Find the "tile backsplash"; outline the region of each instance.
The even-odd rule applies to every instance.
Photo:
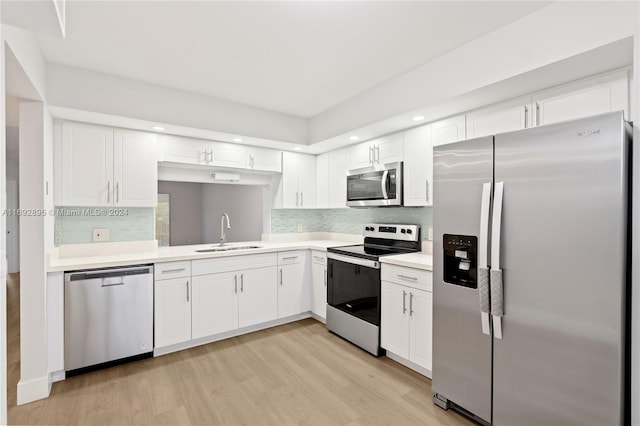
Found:
[[[155,221],[154,208],[106,208],[84,207],[61,207],[56,209],[55,226],[54,230],[55,245],[92,243],[93,228],[109,228],[109,241],[116,242],[153,240],[155,236]]]
[[[421,225],[423,238],[426,239],[427,229],[432,226],[432,208],[426,207],[409,208],[404,206],[395,208],[331,209],[274,209],[271,213],[271,233],[320,232],[331,232],[353,234],[362,234],[362,224],[371,222],[378,223],[408,223]],[[303,225],[300,231],[298,225]]]

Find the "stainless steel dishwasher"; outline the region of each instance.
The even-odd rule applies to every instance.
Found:
[[[129,267],[87,270],[65,273],[65,372],[69,376],[120,363],[151,356],[153,349],[153,265],[138,265]]]

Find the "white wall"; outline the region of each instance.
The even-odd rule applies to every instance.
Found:
[[[218,99],[153,85],[100,73],[49,63],[47,75],[47,101],[48,105],[133,118],[195,128],[295,143],[307,143],[307,120],[302,118]]]
[[[21,217],[20,248],[21,267],[20,288],[20,350],[21,356],[20,369],[21,373],[17,391],[17,403],[22,404],[47,397],[50,391],[48,361],[46,309],[47,303],[44,237],[44,217],[38,215]],[[43,102],[23,102],[20,106],[20,181],[23,187],[28,189],[20,192],[20,206],[24,209],[42,209],[44,205],[44,140],[46,113]]]
[[[633,35],[638,25],[638,2],[606,2],[556,2],[440,57],[398,77],[394,78],[315,117],[310,120],[310,143],[321,141],[425,106],[436,105],[455,97],[579,54]]]
[[[6,320],[7,316],[6,309],[6,271],[5,267],[6,245],[6,218],[3,216],[0,220],[0,424],[7,424],[7,356],[6,335],[7,327]],[[6,92],[5,88],[4,37],[4,29],[0,24],[0,210],[6,209],[5,174],[5,133],[1,129],[5,129],[5,102]],[[2,18],[2,9],[0,6],[0,23]]]

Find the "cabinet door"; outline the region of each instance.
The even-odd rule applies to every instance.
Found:
[[[618,73],[548,91],[534,96],[536,125],[543,125],[621,110],[625,111],[625,117],[628,117],[628,79],[625,71],[622,74]]]
[[[309,297],[308,286],[305,281],[304,266],[303,262],[295,264],[278,266],[278,318],[282,318],[302,313],[310,310],[309,305]]]
[[[329,153],[329,194],[330,200],[329,207],[334,208],[346,208],[346,186],[347,188],[346,178],[349,162],[349,148],[344,148]]]
[[[374,159],[375,164],[385,164],[395,162],[403,161],[404,155],[404,144],[403,142],[404,134],[400,132],[373,141],[374,145]]]
[[[317,196],[316,206],[319,208],[330,208],[330,186],[329,179],[330,181],[329,164],[329,153],[325,153],[317,156],[316,159],[316,174]]]
[[[410,350],[409,359],[413,362],[431,371],[432,369],[432,293],[411,288],[409,298],[410,311],[412,310],[410,317]]]
[[[433,146],[437,146],[464,140],[466,136],[465,115],[460,115],[436,122],[431,123],[432,129],[432,140]]]
[[[369,166],[374,164],[374,148],[372,143],[368,142],[365,142],[354,145],[349,148],[349,169],[355,169]]]
[[[280,172],[282,171],[282,151],[256,147],[246,147],[246,166],[248,169],[265,171]]]
[[[311,311],[318,316],[322,318],[326,318],[327,288],[327,269],[326,264],[312,262],[312,281],[311,304]]]
[[[277,267],[269,267],[247,270],[240,273],[239,313],[239,327],[244,327],[271,321],[277,319],[278,315]]]
[[[64,122],[62,132],[62,184],[61,205],[68,206],[109,206],[113,204],[113,129],[82,124]]]
[[[239,274],[234,272],[196,276],[192,278],[193,299],[192,304],[192,338],[195,339],[237,329],[238,325],[238,310]]]
[[[244,146],[224,143],[212,143],[208,148],[212,150],[212,160],[211,165],[219,167],[242,168],[246,168],[245,148]]]
[[[157,147],[155,134],[126,130],[116,129],[114,133],[114,189],[113,193],[114,205],[132,207],[155,207],[157,203]]]
[[[189,164],[208,164],[210,159],[209,143],[201,140],[184,138],[168,135],[158,135],[158,142],[161,147],[162,154],[159,159],[162,161]]]
[[[156,281],[154,301],[155,347],[162,347],[187,341],[191,339],[191,291],[189,278],[177,278],[175,279]]]
[[[288,152],[283,152],[283,158],[281,182],[282,204],[282,208],[298,208],[300,203],[300,198],[298,182],[298,172],[300,160],[300,156],[294,153]]]
[[[300,192],[299,207],[304,208],[316,208],[316,163],[315,156],[311,155],[301,154],[299,161],[298,174],[299,190]]]
[[[409,291],[407,287],[383,281],[381,289],[381,346],[390,352],[409,360]]]
[[[404,143],[405,160],[404,161],[404,206],[428,206],[432,205],[433,172],[433,150],[431,138],[431,125],[425,125],[405,132]]]
[[[469,113],[466,119],[467,139],[523,129],[528,127],[532,127],[531,97],[525,97],[503,103]]]

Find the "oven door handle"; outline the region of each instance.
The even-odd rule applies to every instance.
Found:
[[[326,254],[328,259],[329,259],[343,262],[375,269],[379,269],[381,264],[377,261],[350,256],[330,252]]]
[[[387,185],[388,183],[389,175],[389,171],[385,170],[382,177],[381,182],[381,187],[383,199],[388,199]]]

